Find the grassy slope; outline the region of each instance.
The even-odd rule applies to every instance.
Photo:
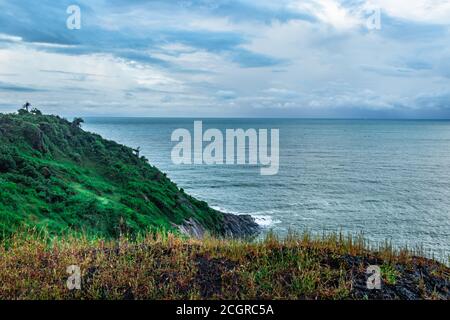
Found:
[[[132,149],[104,139],[97,135],[85,132],[65,119],[54,116],[27,113],[22,111],[22,114],[0,114],[0,237],[13,233],[19,228],[36,226],[44,228],[54,234],[60,234],[68,230],[75,231],[106,237],[117,237],[120,233],[135,234],[157,228],[172,229],[174,224],[180,224],[185,219],[193,217],[212,232],[216,232],[222,218],[221,214],[209,208],[207,204],[191,197],[181,190],[156,168],[148,164],[145,158],[136,156]]]
[[[94,240],[84,237],[49,238],[28,233],[15,236],[0,244],[0,299],[318,299],[450,299],[450,269],[434,261],[416,257],[405,251],[394,253],[390,247],[367,251],[364,240],[345,238],[335,235],[317,239],[311,238],[308,234],[297,236],[292,235],[281,241],[272,236],[261,242],[248,242],[237,240],[220,240],[209,238],[202,241],[159,233],[130,241],[124,238],[110,241]],[[382,290],[368,290],[366,284],[368,265],[380,265],[382,274]],[[67,277],[66,268],[71,265],[78,265],[81,270],[81,290],[69,291],[66,286]]]

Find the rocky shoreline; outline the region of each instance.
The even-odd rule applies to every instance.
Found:
[[[223,219],[221,226],[219,228],[219,236],[230,238],[245,238],[252,237],[256,235],[260,232],[260,226],[256,223],[254,218],[250,215],[238,215],[226,213],[222,213]],[[190,218],[182,224],[177,226],[179,231],[183,234],[192,237],[200,239],[204,237],[209,231],[197,221],[193,218]]]
[[[240,238],[251,237],[257,235],[260,231],[260,226],[256,222],[254,218],[250,215],[237,215],[225,213],[223,214],[224,218],[223,223],[222,229],[223,227],[223,235],[227,237],[235,237]]]

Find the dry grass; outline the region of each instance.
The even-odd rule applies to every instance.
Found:
[[[53,238],[35,232],[21,233],[3,241],[0,247],[0,299],[327,299],[406,298],[396,293],[400,286],[409,285],[408,290],[418,298],[435,299],[449,299],[449,268],[432,260],[416,257],[408,250],[395,251],[389,245],[373,250],[367,249],[367,244],[362,237],[353,238],[335,234],[316,238],[307,233],[300,235],[291,234],[281,241],[271,234],[261,241],[225,240],[210,238],[199,240],[183,238],[173,234],[149,234],[132,241],[125,238],[114,241],[73,236]],[[369,264],[379,264],[383,272],[383,290],[377,293],[361,288],[367,276],[365,270]],[[71,265],[79,266],[82,273],[82,290],[68,290],[66,268]]]

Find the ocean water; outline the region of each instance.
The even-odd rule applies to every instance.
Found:
[[[307,229],[319,233],[333,231],[363,235],[374,244],[390,240],[397,246],[422,247],[428,254],[444,260],[450,255],[450,121],[337,120],[269,119],[175,119],[153,118],[87,118],[84,129],[132,147],[141,146],[141,154],[148,158],[150,163],[167,173],[169,177],[187,192],[226,212],[253,215],[264,228],[284,236],[289,229],[300,231]],[[173,165],[170,154],[175,142],[171,142],[171,132],[178,128],[187,128],[193,133],[193,120],[203,120],[204,131],[208,128],[228,129],[243,128],[278,128],[280,132],[280,161],[279,174],[272,176],[260,176],[259,166],[227,165]]]

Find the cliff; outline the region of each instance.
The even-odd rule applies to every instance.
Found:
[[[17,114],[0,114],[0,237],[13,233],[19,229],[31,228],[44,229],[52,234],[60,234],[73,232],[105,237],[117,237],[123,234],[132,235],[157,230],[173,231],[198,236],[208,233],[218,236],[247,237],[258,232],[258,227],[250,216],[238,217],[219,212],[209,207],[207,203],[194,198],[187,194],[174,183],[162,172],[148,163],[147,159],[131,148],[105,139],[98,135],[84,131],[81,127],[82,119],[78,118],[71,122],[58,116],[44,115],[38,110],[28,111],[23,109]]]

